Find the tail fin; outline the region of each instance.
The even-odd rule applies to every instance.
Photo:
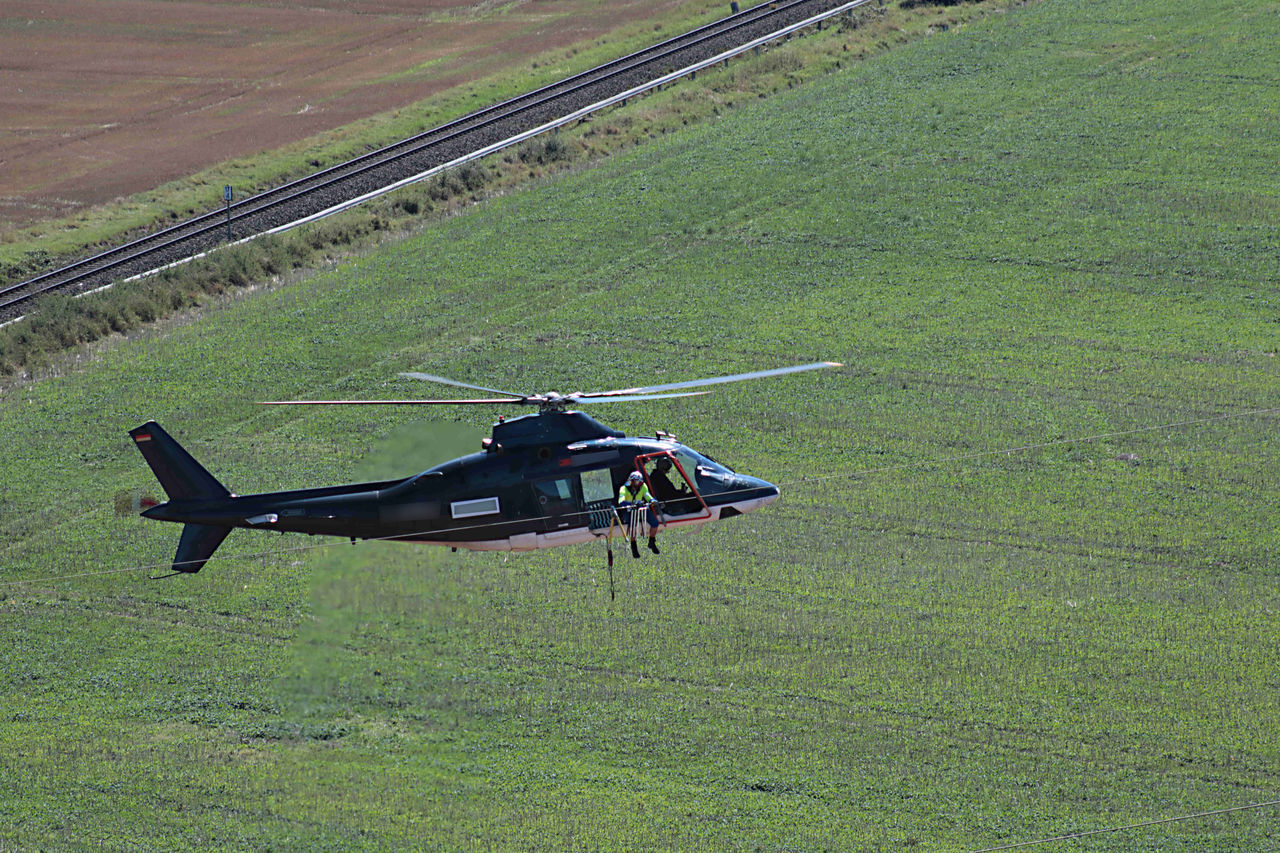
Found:
[[[227,497],[231,493],[153,420],[131,430],[130,434],[148,464],[171,500]]]
[[[171,501],[226,498],[231,495],[229,490],[204,468],[166,432],[156,422],[150,421],[131,430],[130,435],[164,489]],[[184,526],[172,567],[175,572],[194,573],[199,571],[230,532],[230,527],[190,522]],[[168,506],[151,508],[145,515]],[[164,520],[182,520],[178,517]]]
[[[199,571],[230,532],[231,528],[222,526],[189,523],[184,526],[172,566],[173,572],[194,573]]]

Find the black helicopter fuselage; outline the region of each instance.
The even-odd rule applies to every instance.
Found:
[[[660,433],[652,438],[628,437],[577,411],[556,411],[499,421],[479,452],[453,460],[404,479],[240,496],[232,494],[153,421],[130,432],[171,499],[143,512],[144,517],[186,524],[173,566],[176,571],[197,572],[233,527],[363,539],[411,541],[479,550],[532,550],[591,541],[625,520],[626,513],[615,514],[618,490],[630,472],[641,469],[662,506],[661,521],[668,526],[694,525],[742,514],[774,501],[779,489],[766,481],[740,475]]]

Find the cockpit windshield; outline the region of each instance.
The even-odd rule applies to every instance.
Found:
[[[711,494],[731,489],[735,474],[728,468],[686,447],[682,447],[675,451],[676,458],[687,475],[694,479],[694,484],[698,491],[705,494]]]

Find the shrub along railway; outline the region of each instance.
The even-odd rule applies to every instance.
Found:
[[[794,0],[788,3],[764,3],[631,54],[313,174],[158,231],[144,237],[0,290],[0,321],[10,320],[29,310],[39,297],[55,292],[79,293],[184,260],[229,240],[246,239],[388,187],[574,113],[599,102],[661,79],[675,71],[755,41],[812,18],[837,14],[853,5],[846,0]]]

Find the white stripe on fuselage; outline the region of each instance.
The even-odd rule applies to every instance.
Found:
[[[594,531],[585,526],[544,533],[526,533],[500,539],[456,542],[433,540],[428,543],[477,551],[515,551],[519,552],[546,549],[565,545],[582,544],[607,535],[608,530]],[[776,494],[771,496],[712,507],[709,516],[697,516],[687,519],[664,517],[662,528],[696,526],[720,519],[723,509],[730,507],[743,514],[756,510],[773,502],[777,498]]]

